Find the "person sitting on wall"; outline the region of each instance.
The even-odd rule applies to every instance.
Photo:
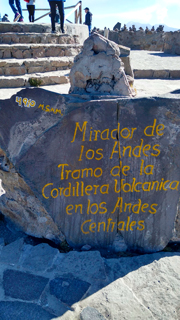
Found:
[[[10,19],[9,21],[8,16],[9,15],[5,14],[2,19],[2,22],[10,22]]]
[[[84,9],[86,14],[85,16],[85,20],[84,24],[88,26],[89,32],[89,37],[91,33],[92,16],[92,13],[90,12],[88,7],[87,7]]]

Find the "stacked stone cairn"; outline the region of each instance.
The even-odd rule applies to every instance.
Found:
[[[81,53],[75,57],[75,61],[70,73],[70,82],[71,84],[70,93],[77,94],[89,93],[90,94],[105,94],[123,96],[131,96],[132,92],[127,77],[125,73],[123,64],[120,58],[120,49],[118,45],[97,33],[93,33],[85,42]]]

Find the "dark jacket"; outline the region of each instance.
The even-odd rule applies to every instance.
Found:
[[[10,22],[10,21],[7,16],[4,15],[2,19],[2,22]]]
[[[85,16],[85,25],[91,25],[92,19],[92,13],[88,11]]]

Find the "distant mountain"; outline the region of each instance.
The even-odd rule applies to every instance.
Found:
[[[137,22],[129,21],[131,22],[129,22],[126,24],[127,28],[132,27],[132,25],[136,25],[135,26],[138,31],[140,26],[141,27],[145,30],[146,28],[146,25],[150,30],[152,27],[153,26],[149,24],[145,24]],[[162,24],[164,27],[163,31],[176,31],[180,29],[176,28],[170,27],[162,23],[158,24],[156,24],[154,25],[155,31],[159,25]],[[120,26],[123,27],[123,25]]]

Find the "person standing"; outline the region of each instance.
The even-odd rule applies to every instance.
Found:
[[[34,22],[34,18],[35,8],[35,0],[29,0],[29,3],[27,5],[27,9],[29,13],[29,22]]]
[[[89,37],[91,33],[92,16],[92,13],[90,12],[88,7],[87,7],[84,9],[86,14],[85,16],[85,20],[84,24],[88,26],[89,32]]]
[[[16,22],[18,19],[18,22],[23,22],[23,18],[21,6],[20,0],[9,0],[9,4],[11,8],[15,15],[14,20],[12,21]],[[14,3],[14,1],[16,3],[16,7]]]
[[[55,33],[56,32],[55,28],[56,12],[56,6],[58,7],[60,18],[61,32],[64,33],[64,4],[65,0],[48,0],[49,2],[50,7],[51,11],[51,21],[52,33]]]

